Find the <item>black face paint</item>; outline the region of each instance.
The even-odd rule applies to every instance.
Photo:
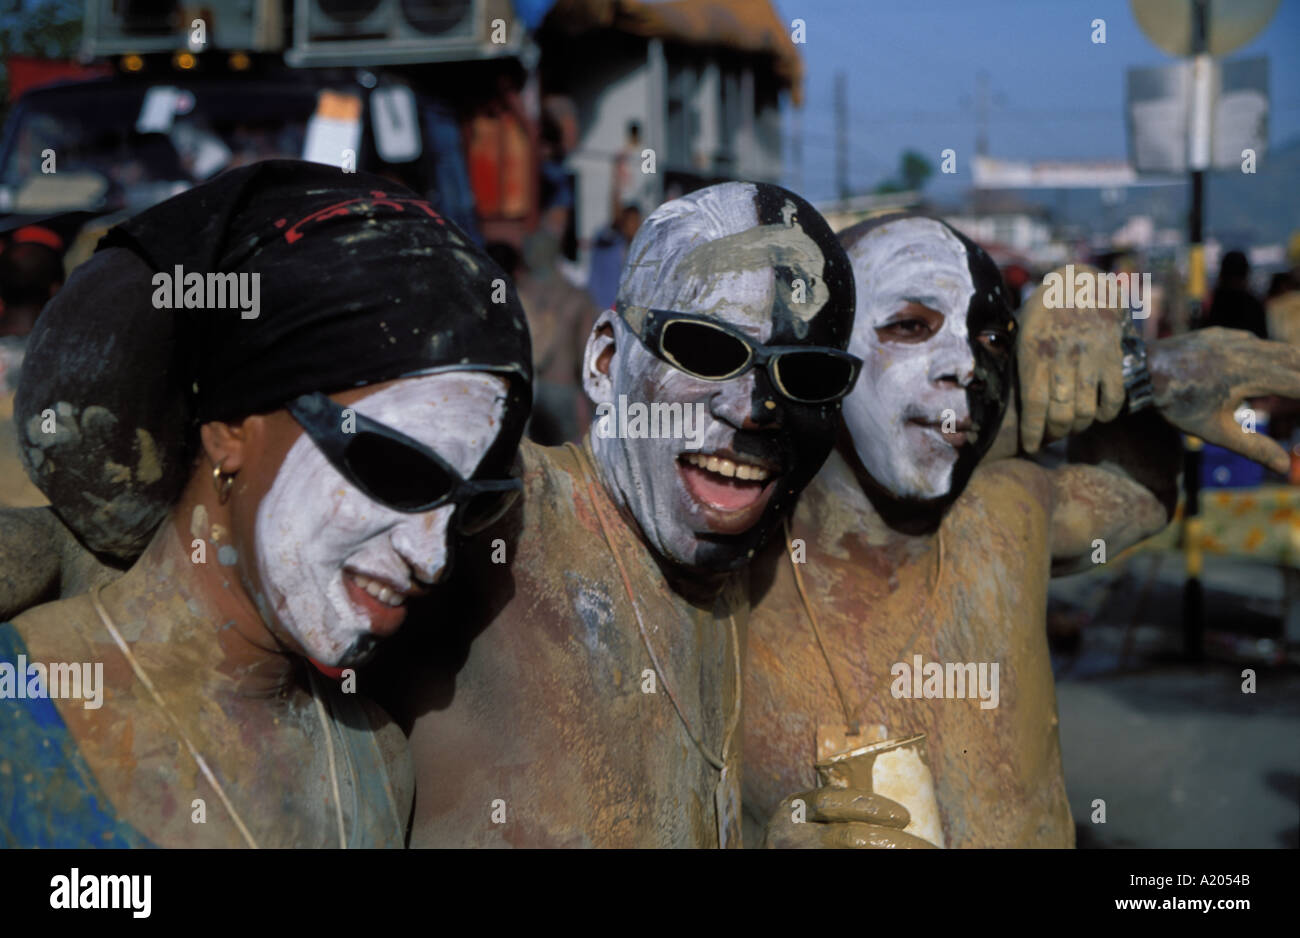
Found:
[[[952,229],[966,247],[968,264],[974,288],[967,314],[969,343],[975,358],[975,380],[967,389],[967,400],[973,420],[979,428],[976,443],[963,448],[954,471],[950,499],[961,495],[975,468],[996,439],[1013,392],[1015,373],[1014,340],[1016,324],[1005,295],[1001,273],[990,256],[967,237]]]
[[[757,203],[762,224],[792,223],[799,226],[820,249],[824,265],[820,281],[815,272],[804,267],[778,265],[773,268],[778,287],[772,310],[773,330],[769,345],[809,344],[845,350],[852,330],[855,300],[853,277],[847,257],[824,218],[802,198],[779,187],[759,185]],[[766,374],[760,376],[755,391],[752,419],[762,427],[779,423],[779,459],[787,470],[762,519],[746,539],[746,553],[758,551],[823,464],[833,446],[840,417],[840,403],[808,404],[792,401],[775,393]],[[806,319],[802,309],[824,288],[828,299],[815,316]],[[747,435],[738,440],[738,448],[743,455],[751,440]],[[761,452],[762,443],[752,440],[756,452]],[[788,212],[793,203],[796,212]]]

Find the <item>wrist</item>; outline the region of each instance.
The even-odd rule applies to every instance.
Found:
[[[1121,325],[1122,370],[1126,395],[1125,412],[1131,414],[1153,407],[1156,402],[1156,391],[1147,348],[1129,316],[1124,315]]]

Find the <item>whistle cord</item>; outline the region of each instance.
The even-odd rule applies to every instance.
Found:
[[[97,586],[90,591],[91,602],[104,625],[126,658],[136,676],[145,687],[170,721],[206,779],[213,788],[230,815],[239,831],[250,848],[257,849],[258,845],[245,825],[214,774],[191,741],[181,724],[169,708],[113,623],[100,597],[103,586]]]
[[[811,624],[818,647],[826,665],[844,713],[846,728],[850,735],[858,735],[859,725],[850,709],[847,695],[837,675],[819,626],[817,618],[807,594],[800,569],[800,564],[794,560],[790,521],[788,516],[783,523],[787,549],[797,589],[805,611]],[[926,615],[932,611],[943,573],[944,546],[941,527],[936,532],[937,550],[936,569],[933,583],[915,629],[903,647],[901,657],[911,650],[925,626]],[[882,681],[882,676],[863,701],[871,699]]]
[[[724,770],[734,736],[740,721],[742,684],[739,656],[738,637],[733,613],[728,615],[735,673],[735,702],[730,725],[725,731],[721,758],[714,754],[694,731],[670,686],[666,673],[649,640],[628,574],[608,528],[586,465],[585,453],[573,443],[566,443],[573,453],[582,475],[602,533],[618,568],[631,604],[643,644],[658,674],[673,708],[691,740],[710,765],[719,772]]]
[[[339,785],[332,731],[327,716],[317,679],[310,665],[307,671],[314,701],[325,739],[336,812],[340,849],[347,849],[347,841]]]

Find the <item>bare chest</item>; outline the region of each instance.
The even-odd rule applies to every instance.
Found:
[[[927,549],[897,562],[886,552],[811,551],[799,573],[807,603],[800,595],[790,563],[752,615],[746,713],[746,798],[756,815],[770,810],[784,797],[816,783],[812,768],[819,725],[854,724],[883,738],[925,733],[947,838],[954,846],[1038,842],[1042,826],[1058,826],[1064,803],[1052,678],[1044,631],[1047,543],[1032,530],[1008,531],[986,521],[945,526]]]

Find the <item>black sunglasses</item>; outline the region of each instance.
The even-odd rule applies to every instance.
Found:
[[[470,536],[490,526],[507,512],[523,488],[521,479],[467,480],[431,448],[398,431],[352,410],[356,432],[344,432],[344,408],[321,392],[302,395],[285,406],[332,465],[365,495],[385,506],[406,513],[426,512],[452,502],[457,507],[455,521],[459,533]]]
[[[713,319],[688,313],[649,308],[643,321],[641,341],[656,357],[697,378],[714,381],[730,380],[757,366],[764,367],[777,390],[791,400],[802,403],[819,404],[840,400],[853,389],[863,361],[846,351],[822,346],[772,346],[760,344],[745,334]]]

